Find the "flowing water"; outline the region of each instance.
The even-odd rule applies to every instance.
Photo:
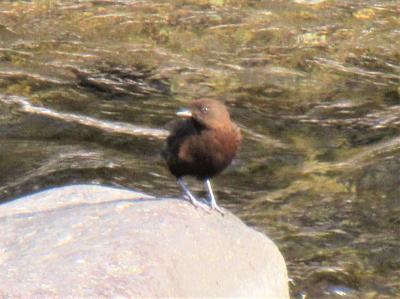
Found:
[[[180,192],[159,155],[166,133],[164,125],[174,118],[174,112],[197,97],[210,96],[223,99],[244,133],[244,145],[233,165],[213,181],[220,203],[250,224],[269,235],[280,247],[288,263],[292,298],[399,298],[400,294],[400,7],[399,1],[371,0],[289,1],[191,0],[161,1],[107,0],[47,0],[13,1],[2,0],[0,4],[0,200],[5,201],[49,187],[74,183],[93,183],[127,187],[162,196],[178,196]],[[202,186],[192,181],[193,189],[202,193]]]

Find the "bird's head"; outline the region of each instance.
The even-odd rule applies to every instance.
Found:
[[[224,104],[218,101],[211,99],[204,98],[202,99],[194,100],[189,107],[189,109],[185,109],[176,113],[180,117],[187,118],[191,118],[203,126],[209,128],[216,128],[225,126],[231,122],[229,113],[227,109]]]

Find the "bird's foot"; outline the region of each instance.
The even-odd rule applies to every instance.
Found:
[[[197,208],[199,208],[207,212],[208,213],[210,213],[210,207],[206,204],[201,201],[196,199],[194,196],[190,196],[186,194],[183,194],[184,199],[185,199],[190,202]]]
[[[209,207],[205,204],[197,200],[195,196],[191,193],[183,178],[179,178],[177,181],[177,182],[181,187],[183,191],[183,197],[187,200],[191,202],[194,206],[202,209],[208,213],[210,212],[210,211]]]
[[[222,209],[216,202],[211,199],[207,200],[206,198],[198,198],[195,200],[203,206],[205,206],[208,208],[208,212],[214,210],[215,210],[221,214],[222,215],[224,215],[224,211]],[[191,201],[189,197],[186,197],[187,200]],[[196,205],[195,203],[194,205]]]
[[[222,215],[224,215],[224,210],[223,212],[222,208],[219,207],[216,202],[211,200],[210,202],[210,206],[211,210],[215,210],[221,214]]]

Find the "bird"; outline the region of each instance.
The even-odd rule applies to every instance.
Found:
[[[178,185],[182,188],[184,198],[188,199],[194,206],[199,207],[205,210],[215,210],[223,215],[224,213],[217,203],[216,198],[213,192],[210,180],[228,167],[237,153],[242,142],[242,135],[238,126],[231,120],[230,115],[225,105],[221,102],[214,99],[206,98],[201,98],[192,101],[188,109],[181,110],[175,114],[182,119],[174,122],[170,127],[170,133],[166,140],[164,147],[161,154],[165,161],[170,172],[176,177]],[[192,176],[205,183],[205,186],[208,193],[208,206],[203,203],[193,195],[184,179],[185,176]]]

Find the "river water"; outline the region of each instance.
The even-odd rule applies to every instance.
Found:
[[[209,95],[224,100],[244,134],[244,144],[234,164],[214,181],[219,202],[251,225],[270,236],[282,250],[288,264],[292,298],[400,298],[400,5],[398,1],[299,0],[295,1],[186,0],[166,1],[91,0],[62,0],[4,1],[0,3],[0,200],[4,201],[48,187],[76,183],[93,183],[127,187],[162,196],[178,196],[180,192],[159,155],[166,134],[165,124],[174,119],[174,112],[195,98]],[[194,191],[202,193],[202,186],[191,180]]]

